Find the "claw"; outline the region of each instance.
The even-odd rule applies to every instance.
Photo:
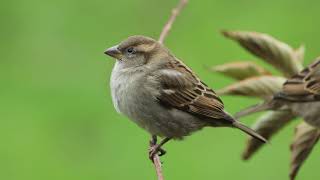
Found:
[[[162,156],[166,154],[166,151],[164,149],[160,148],[159,151],[159,156]]]
[[[162,144],[163,145],[170,140],[170,138],[166,138],[163,140],[158,144],[157,143],[157,138],[156,136],[152,136],[152,138],[149,142],[149,158],[152,162],[154,157],[157,153],[160,156],[162,156],[166,154],[166,151],[162,148]]]
[[[149,150],[149,156],[150,160],[154,161],[153,160],[154,156],[157,154],[160,156],[162,156],[166,154],[166,151],[163,149],[157,144],[152,146],[151,146]]]
[[[158,152],[160,150],[158,149],[158,145],[156,144],[152,146],[151,146],[149,150],[149,158],[152,162],[154,157]]]

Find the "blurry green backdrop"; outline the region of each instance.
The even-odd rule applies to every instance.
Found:
[[[157,38],[172,9],[178,1],[170,0],[43,0],[0,1],[0,49],[1,53],[0,68],[0,180],[64,180],[149,179],[155,179],[154,169],[147,157],[149,135],[127,119],[115,112],[111,101],[109,87],[109,78],[114,61],[103,54],[104,50],[130,35],[141,34]],[[303,42],[306,46],[306,64],[310,63],[316,56],[320,55],[319,14],[320,1],[312,0],[301,1],[285,0],[258,1],[254,0],[191,0],[178,19],[165,43],[175,55],[182,59],[208,84],[215,89],[221,88],[232,81],[220,75],[211,73],[204,69],[204,65],[215,65],[236,60],[253,60],[258,63],[265,65],[218,32],[223,29],[234,30],[250,30],[269,33],[297,48]],[[289,163],[290,158],[289,147],[296,121],[275,137],[270,145],[263,148],[248,162],[241,161],[240,156],[246,137],[242,132],[229,129],[206,129],[189,137],[184,141],[173,141],[164,146],[168,153],[164,158],[164,174],[167,179],[224,179],[255,180],[288,179]],[[314,150],[298,175],[298,179],[320,179],[318,158],[320,151],[319,145]],[[250,104],[257,102],[255,99],[222,97],[226,105],[226,109],[233,113]],[[255,117],[243,119],[246,124],[251,124]]]

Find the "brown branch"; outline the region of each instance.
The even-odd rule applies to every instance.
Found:
[[[173,23],[175,22],[176,18],[180,13],[185,6],[188,2],[188,0],[180,0],[179,5],[178,3],[177,7],[172,10],[171,15],[169,19],[163,28],[158,40],[162,45],[164,41],[167,35],[168,35]]]
[[[155,167],[157,176],[158,178],[158,180],[164,180],[164,178],[162,172],[162,168],[161,168],[162,166],[161,161],[159,155],[155,154],[157,155],[154,155],[153,159],[153,163]]]
[[[154,155],[153,155],[152,159],[151,159],[155,167],[156,172],[158,179],[159,180],[164,180],[164,178],[162,172],[162,167],[161,169],[162,164],[159,156],[157,153]],[[157,145],[157,136],[153,135],[152,138],[149,143],[149,157],[150,159],[150,154],[152,149]]]
[[[177,17],[188,2],[188,0],[180,0],[176,8],[172,9],[172,12],[170,17],[167,22],[164,26],[159,37],[159,38],[158,42],[162,44],[169,33],[170,30]],[[155,154],[153,158],[153,162],[156,172],[158,179],[159,180],[164,180],[163,174],[162,171],[162,164],[160,158],[158,154]]]

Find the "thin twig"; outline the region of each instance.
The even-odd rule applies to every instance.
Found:
[[[180,0],[177,6],[173,9],[170,17],[165,25],[162,30],[161,34],[160,34],[158,42],[162,44],[169,33],[170,30],[177,17],[188,2],[188,0]],[[153,163],[156,170],[156,175],[157,173],[158,180],[164,180],[163,174],[162,171],[162,164],[160,158],[158,154],[155,154],[153,158]]]
[[[161,161],[159,155],[155,154],[157,155],[154,155],[153,159],[153,163],[155,167],[158,179],[159,180],[164,180],[164,178],[162,172],[162,166]]]
[[[169,19],[163,28],[158,40],[162,45],[171,28],[176,18],[180,13],[185,6],[188,2],[188,0],[180,0],[180,1],[176,8],[173,9],[171,15]]]

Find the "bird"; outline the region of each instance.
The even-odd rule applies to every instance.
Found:
[[[305,68],[298,73],[289,78],[283,85],[281,91],[276,93],[270,98],[259,104],[254,105],[239,112],[235,116],[236,118],[240,118],[247,115],[258,112],[266,110],[289,110],[295,115],[303,118],[305,122],[312,126],[316,128],[320,128],[320,64],[320,56],[315,61]]]
[[[162,44],[152,38],[140,35],[135,35],[127,38],[119,44],[107,49],[104,53],[116,60],[115,64],[111,73],[110,84],[112,100],[116,111],[124,115],[151,134],[151,141],[152,146],[149,150],[149,158],[152,159],[156,154],[163,155],[166,151],[161,147],[171,139],[180,140],[196,131],[200,130],[205,127],[230,127],[237,128],[263,142],[267,141],[266,139],[248,127],[236,120],[224,110],[224,104],[214,91],[210,88],[187,66],[182,61],[177,58]],[[157,145],[157,137],[163,137],[161,142]]]

